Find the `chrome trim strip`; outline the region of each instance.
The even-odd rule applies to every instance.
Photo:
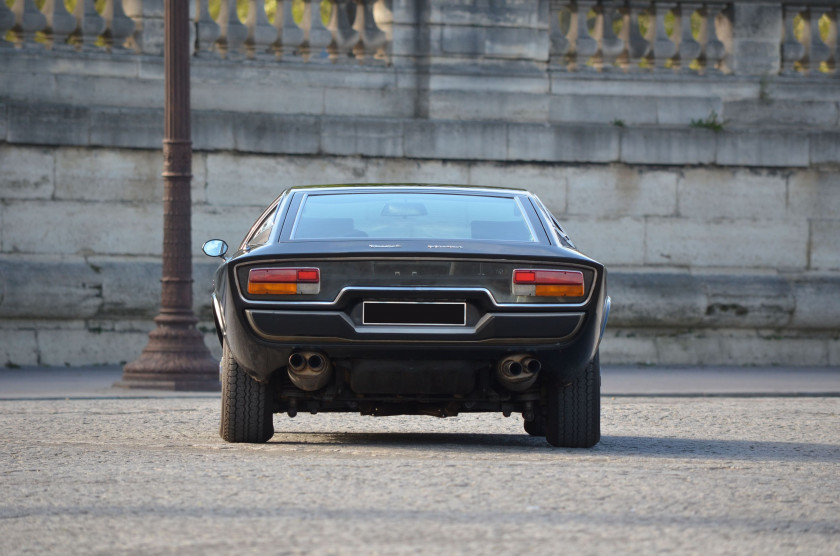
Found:
[[[611,297],[607,296],[605,300],[604,307],[604,315],[599,337],[598,344],[599,345],[604,335],[611,308]]]
[[[245,316],[254,333],[261,338],[268,341],[301,343],[305,342],[318,343],[330,342],[337,343],[397,343],[420,344],[424,343],[447,344],[463,344],[474,345],[500,343],[517,344],[553,344],[563,342],[575,336],[583,326],[584,318],[584,312],[565,313],[565,315],[578,317],[578,321],[571,334],[558,338],[492,338],[481,340],[458,339],[450,340],[433,340],[401,338],[397,339],[353,339],[338,337],[296,336],[283,336],[270,334],[257,327],[253,315],[257,313],[282,313],[282,311],[260,311],[245,309]],[[473,334],[480,330],[489,322],[491,315],[485,315],[479,321],[475,327],[458,327],[423,329],[413,326],[374,327],[368,326],[361,330],[343,313],[336,313],[346,321],[360,334],[438,334],[449,331],[465,336]]]
[[[331,258],[304,257],[270,259],[245,262],[234,265],[233,270],[237,293],[242,302],[251,305],[301,305],[315,307],[335,307],[347,292],[375,290],[385,292],[414,291],[449,292],[486,293],[494,307],[501,308],[557,308],[572,309],[585,307],[591,299],[599,278],[597,269],[583,264],[571,263],[562,265],[573,268],[581,268],[592,272],[594,276],[587,297],[583,302],[574,304],[540,303],[499,303],[489,289],[481,287],[466,288],[458,287],[413,286],[397,287],[377,287],[347,286],[341,289],[332,301],[279,301],[273,300],[263,301],[249,299],[243,296],[239,278],[238,267],[245,266],[279,264],[289,264],[293,262],[322,261],[329,262],[352,260],[379,261],[417,261],[418,257],[381,257],[371,258],[353,257]],[[533,264],[534,261],[492,259],[475,259],[428,257],[429,261],[461,262],[465,261],[478,262],[514,264]]]

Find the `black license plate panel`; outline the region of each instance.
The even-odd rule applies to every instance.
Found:
[[[363,325],[395,325],[418,326],[466,326],[466,303],[462,302],[396,302],[364,301],[363,306]]]

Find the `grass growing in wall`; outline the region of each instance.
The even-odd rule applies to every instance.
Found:
[[[716,133],[724,131],[726,120],[719,119],[719,115],[713,109],[705,119],[694,119],[690,122],[691,127],[698,128],[708,129]]]

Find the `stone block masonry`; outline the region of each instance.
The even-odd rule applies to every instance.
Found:
[[[552,1],[325,2],[340,15],[327,29],[309,12],[280,26],[207,15],[208,0],[196,1],[192,80],[194,306],[209,345],[219,355],[208,301],[214,263],[199,253],[204,240],[217,236],[234,245],[261,210],[287,186],[312,183],[399,182],[461,183],[530,188],[557,214],[579,247],[609,267],[613,314],[602,350],[604,362],[840,365],[840,89],[837,85],[837,5],[833,0],[696,2],[556,2]],[[18,26],[16,12],[0,5],[0,365],[116,363],[136,359],[159,305],[162,208],[163,65],[161,0],[114,0],[114,11],[100,36],[67,36],[73,31],[37,25],[58,15],[53,4],[17,3],[27,24]],[[77,27],[91,29],[83,15],[72,15]]]

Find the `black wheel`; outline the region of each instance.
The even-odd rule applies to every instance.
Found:
[[[221,366],[222,374],[221,380],[222,386],[220,435],[225,441],[232,442],[264,443],[274,435],[272,406],[268,386],[253,379],[242,369],[233,357],[226,343],[224,343]]]
[[[524,428],[527,433],[531,436],[540,437],[546,437],[546,432],[545,421],[544,417],[538,416],[534,420],[530,421],[524,421]]]
[[[583,376],[569,384],[552,385],[549,389],[546,407],[547,414],[546,423],[546,439],[553,447],[590,448],[600,441],[600,373],[599,356],[597,352],[587,367]]]

